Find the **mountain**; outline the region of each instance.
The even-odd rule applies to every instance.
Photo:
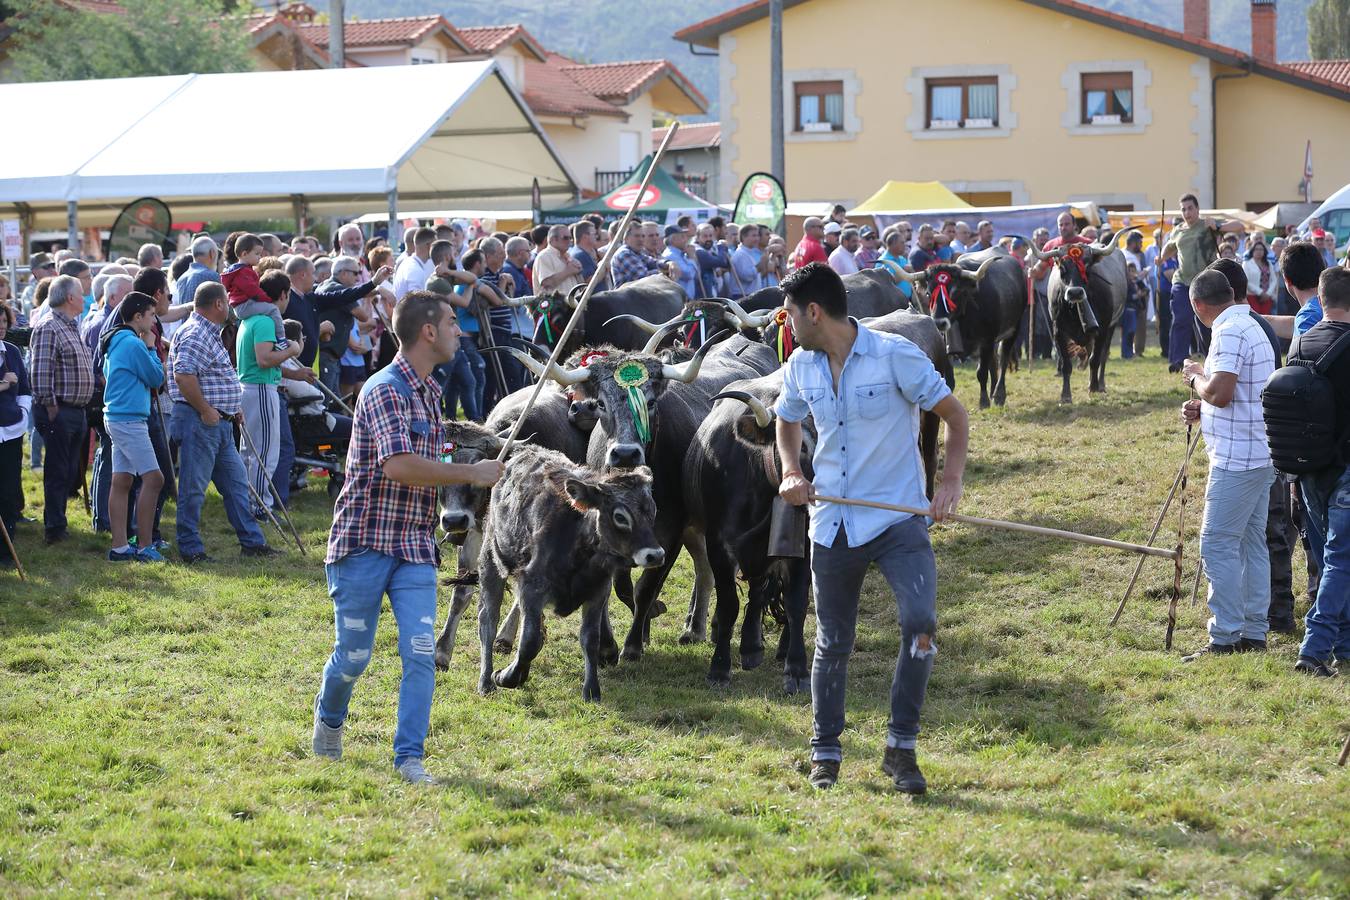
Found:
[[[672,5],[596,0],[566,5],[548,0],[505,0],[489,4],[459,0],[346,0],[347,15],[365,18],[441,14],[454,25],[471,26],[520,22],[547,47],[583,62],[602,62],[628,59],[665,58],[674,62],[710,101],[710,117],[717,117],[717,58],[692,55],[688,47],[671,39],[675,31],[741,4],[732,0],[688,0]],[[1307,8],[1314,0],[1280,0],[1276,51],[1281,60],[1307,59]],[[1247,0],[1220,0],[1212,5],[1211,38],[1216,42],[1246,51],[1250,48],[1250,8]],[[1182,28],[1182,0],[1096,0],[1102,8],[1177,30]],[[323,0],[314,0],[314,5],[322,10]]]

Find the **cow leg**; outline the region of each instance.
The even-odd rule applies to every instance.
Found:
[[[1006,378],[1010,363],[1015,363],[1016,357],[1012,349],[1016,339],[1014,335],[999,344],[997,359],[997,376],[994,392],[994,403],[1000,407],[1006,404]]]
[[[494,642],[494,647],[497,652],[510,653],[514,645],[521,618],[520,602],[517,598],[513,603],[498,630]]]
[[[764,656],[763,621],[768,602],[769,593],[772,588],[769,580],[761,576],[751,580],[747,596],[745,615],[742,623],[740,645],[741,667],[745,670],[753,670],[762,664]]]
[[[1062,381],[1062,390],[1060,400],[1060,404],[1072,404],[1072,399],[1070,383],[1073,361],[1068,351],[1067,338],[1060,334],[1056,334],[1056,345],[1059,356],[1058,366]]]
[[[1112,344],[1115,330],[1113,326],[1107,326],[1104,338],[1099,335],[1099,343],[1094,349],[1090,391],[1100,393],[1107,393],[1105,374],[1107,362]]]
[[[979,405],[982,410],[991,406],[988,388],[988,380],[992,367],[991,363],[992,347],[981,350],[977,371],[977,375],[980,386],[980,398]]]
[[[722,541],[715,536],[708,542],[708,554],[716,589],[716,612],[713,625],[713,636],[714,648],[707,680],[710,686],[725,686],[731,682],[731,640],[739,610],[739,597],[735,580],[735,564]]]
[[[940,416],[930,411],[921,412],[920,433],[920,447],[925,469],[926,495],[931,499],[934,493],[937,470],[938,450],[938,443],[941,420]]]
[[[706,548],[706,540],[704,536],[688,530],[685,535],[685,545],[694,563],[695,575],[694,584],[691,593],[685,628],[679,639],[680,644],[701,642],[707,639],[707,614],[710,596],[714,588],[714,580]]]
[[[601,655],[601,645],[609,590],[607,586],[603,594],[591,599],[583,605],[580,638],[584,661],[584,668],[582,694],[584,700],[595,702],[600,701],[599,669],[602,664]]]
[[[490,552],[484,553],[480,559],[479,620],[478,625],[481,650],[479,692],[485,694],[492,692],[496,686],[492,678],[493,644],[497,627],[496,622],[505,587],[505,580]]]
[[[473,595],[473,588],[464,584],[455,584],[453,592],[451,605],[442,631],[437,641],[435,655],[435,666],[441,670],[447,670],[451,659],[457,630],[464,611]],[[468,534],[464,543],[457,555],[457,573],[460,578],[477,571],[482,544],[482,532],[475,529]]]
[[[784,691],[790,695],[810,689],[810,677],[804,639],[804,625],[809,603],[808,591],[811,579],[809,558],[787,560],[788,573],[784,583],[784,605],[788,620],[783,632],[789,637],[784,667]]]
[[[539,589],[525,584],[523,577],[518,580],[517,594],[523,622],[519,644],[514,660],[506,668],[493,672],[492,679],[499,687],[518,688],[527,681],[531,664],[542,648],[544,634],[542,625],[543,601]]]
[[[600,624],[600,640],[599,659],[601,666],[612,666],[616,665],[620,657],[619,647],[615,638],[609,614],[609,605],[607,602],[604,606]]]
[[[645,570],[638,580],[635,592],[635,607],[633,619],[620,657],[626,661],[635,661],[641,658],[646,637],[649,633],[648,621],[652,614],[653,606],[678,555],[680,547],[681,529],[679,525],[673,528],[668,524],[662,523],[658,514],[657,529],[657,538],[666,555],[662,566]]]

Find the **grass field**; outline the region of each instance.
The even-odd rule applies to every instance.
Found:
[[[603,703],[581,702],[577,619],[550,620],[549,639],[526,687],[478,697],[475,626],[465,623],[450,671],[438,676],[427,764],[446,784],[430,791],[399,784],[390,763],[398,662],[388,615],[372,663],[354,698],[345,760],[334,765],[308,756],[311,704],[334,627],[320,561],[331,509],[320,488],[296,500],[308,558],[292,549],[275,564],[239,559],[217,499],[207,503],[209,567],[111,565],[99,560],[107,545],[80,520],[73,540],[48,550],[30,525],[18,545],[33,580],[0,579],[0,895],[568,895],[708,896],[1071,895],[1350,896],[1350,773],[1334,761],[1350,722],[1346,680],[1317,681],[1293,673],[1296,639],[1274,637],[1271,652],[1180,664],[1179,653],[1204,643],[1204,609],[1183,602],[1174,653],[1161,649],[1170,563],[1154,559],[1119,628],[1106,627],[1136,559],[1126,554],[1011,533],[946,526],[933,532],[939,567],[939,647],[919,749],[931,794],[916,802],[893,793],[879,766],[897,638],[892,602],[876,572],[869,576],[852,672],[842,781],[834,792],[816,793],[806,784],[809,699],[782,696],[776,665],[742,673],[721,693],[704,686],[710,646],[678,646],[688,569],[682,562],[645,658],[602,672]],[[1110,395],[1089,398],[1078,376],[1075,407],[1061,408],[1049,363],[1011,376],[1007,409],[976,412],[973,368],[958,371],[960,397],[972,408],[972,446],[963,511],[1143,541],[1183,453],[1179,382],[1153,357],[1110,365]],[[1204,467],[1202,456],[1192,479],[1186,589],[1189,593]],[[37,480],[26,471],[29,498],[40,498]],[[626,628],[628,614],[616,603],[615,628]]]

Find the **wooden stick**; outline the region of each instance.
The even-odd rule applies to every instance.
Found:
[[[1349,758],[1350,760],[1350,735],[1347,735],[1346,739],[1342,747],[1337,764],[1340,766],[1345,766]]]
[[[1172,646],[1182,582],[1182,568],[1184,548],[1184,532],[1187,497],[1189,456],[1183,461],[1181,482],[1177,533],[1176,554],[1174,558],[1174,575],[1172,592],[1168,608],[1165,635],[1165,650],[1170,650]],[[1187,422],[1187,440],[1188,446],[1192,439],[1193,422]],[[1190,396],[1195,396],[1193,388]]]
[[[1198,593],[1204,568],[1203,559],[1197,561],[1197,567],[1191,595],[1191,607],[1196,606],[1198,599]]]
[[[623,238],[632,219],[664,154],[680,126],[679,121],[674,121],[661,145],[656,151],[630,206],[620,223],[615,240],[611,241],[604,256],[593,274],[555,345],[544,370],[548,372],[558,361],[572,332],[581,321],[585,307],[596,288],[603,280],[608,272],[612,258],[624,243]],[[543,388],[547,378],[539,378],[535,383],[526,405],[517,417],[512,429],[497,458],[498,462],[506,460],[518,435]]]
[[[1118,541],[1069,531],[1002,520],[982,518],[958,514],[952,514],[946,517],[950,521],[979,526],[992,527],[1071,540],[1082,543],[1100,546],[1164,558],[1175,559],[1178,551]],[[928,516],[929,510],[887,503],[819,495],[813,496],[815,501],[909,513],[914,515]]]
[[[0,535],[2,535],[11,557],[15,564],[16,570],[19,576],[20,580],[27,581],[26,574],[23,568],[7,528],[0,519]]]
[[[1147,542],[1152,545],[1158,534],[1164,521],[1168,510],[1177,492],[1191,455],[1198,444],[1200,437],[1198,432],[1191,441],[1182,464],[1179,468],[1170,491],[1156,519]],[[1126,591],[1109,624],[1114,627],[1118,622],[1137,582],[1141,573],[1146,557],[1141,556],[1137,564]]]

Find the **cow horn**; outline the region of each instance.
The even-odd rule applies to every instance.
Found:
[[[678,365],[674,365],[667,363],[662,365],[662,375],[668,381],[676,381],[686,383],[692,382],[697,376],[707,352],[715,345],[715,340],[711,339],[703,344],[688,362]]]
[[[894,270],[894,274],[903,280],[912,283],[920,280],[924,278],[926,274],[925,272],[909,272],[903,269]]]
[[[1042,262],[1056,259],[1062,256],[1065,248],[1061,247],[1047,252],[1039,251],[1034,244],[1029,242],[1028,246],[1031,253],[1037,260]]]
[[[661,343],[670,331],[683,323],[683,317],[677,317],[657,327],[655,331],[644,346],[640,353],[648,355],[654,354]]]
[[[714,402],[720,399],[731,399],[739,401],[748,407],[753,412],[756,424],[760,428],[766,428],[773,422],[775,414],[761,401],[753,395],[747,392],[733,390],[720,393],[711,398]]]
[[[1127,229],[1122,228],[1114,235],[1103,242],[1091,244],[1087,249],[1096,257],[1109,255],[1117,249],[1119,240],[1121,236],[1127,233]]]
[[[749,313],[735,301],[731,299],[724,299],[720,301],[726,305],[728,311],[727,316],[728,321],[742,328],[761,328],[768,324],[772,317],[771,313],[765,313],[753,315]]]
[[[556,364],[547,366],[515,347],[498,345],[484,348],[482,352],[504,352],[509,354],[538,378],[548,377],[565,387],[581,383],[589,377],[588,369],[584,366],[571,369],[563,369]]]
[[[605,328],[615,321],[628,321],[650,334],[659,331],[662,326],[651,322],[633,314],[622,314],[611,318],[604,323]]]
[[[966,270],[962,270],[962,277],[971,278],[978,285],[985,276],[990,266],[1001,257],[998,256],[990,256],[973,273]]]
[[[575,309],[579,306],[579,302],[577,298],[580,292],[583,292],[585,288],[585,283],[574,286],[564,297],[564,301],[570,308]]]
[[[514,308],[519,308],[526,305],[526,297],[508,297],[502,294],[502,298],[507,306]]]

